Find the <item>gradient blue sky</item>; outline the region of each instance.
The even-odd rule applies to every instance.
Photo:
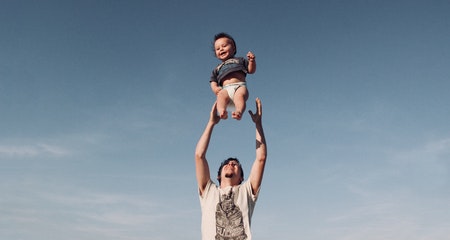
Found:
[[[214,96],[208,82],[211,71],[218,63],[210,49],[213,35],[224,30],[234,36],[241,56],[250,50],[256,54],[258,71],[247,78],[250,95],[247,109],[254,109],[254,97],[260,97],[263,102],[265,128],[269,154],[266,173],[252,223],[254,239],[317,240],[417,240],[422,239],[445,240],[450,233],[450,1],[418,1],[333,0],[315,1],[182,1],[164,0],[142,1],[27,1],[1,0],[0,8],[0,238],[11,240],[104,240],[108,239],[133,240],[200,239],[200,210],[194,171],[194,147],[204,128]],[[225,120],[216,127],[208,155],[213,176],[220,161],[230,156],[240,157],[247,174],[254,157],[254,128],[247,114],[242,121]]]

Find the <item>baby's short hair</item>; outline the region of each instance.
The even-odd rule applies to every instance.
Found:
[[[231,40],[233,46],[235,51],[234,51],[233,55],[235,55],[237,53],[237,49],[236,44],[234,38],[230,35],[224,32],[222,32],[217,34],[214,36],[213,47],[213,51],[214,49],[215,51],[214,46],[215,41],[221,38],[227,38]]]

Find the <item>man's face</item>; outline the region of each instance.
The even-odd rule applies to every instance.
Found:
[[[240,165],[237,161],[232,160],[227,163],[227,164],[223,166],[221,176],[223,178],[235,178],[239,179],[241,178]]]

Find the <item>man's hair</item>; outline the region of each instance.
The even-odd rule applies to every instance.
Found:
[[[214,40],[212,46],[214,52],[215,50],[214,44],[216,41],[217,40],[221,38],[227,38],[231,40],[233,46],[235,51],[234,51],[233,55],[235,55],[237,51],[237,49],[235,41],[232,36],[224,32],[220,32],[222,33],[219,33],[214,36]]]
[[[230,161],[234,161],[237,162],[240,169],[241,174],[241,178],[244,179],[244,174],[242,166],[237,158],[230,157],[222,162],[219,168],[218,173],[218,174],[217,178],[219,182],[219,186],[221,183],[221,174],[223,167],[229,163]],[[238,184],[242,183],[242,179],[241,182]]]

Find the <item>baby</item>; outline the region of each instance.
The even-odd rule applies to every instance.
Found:
[[[221,119],[228,119],[227,105],[232,106],[234,103],[235,110],[232,114],[232,118],[239,120],[242,118],[242,114],[245,110],[248,97],[248,91],[246,85],[246,75],[255,73],[256,67],[255,55],[251,52],[247,52],[247,59],[240,57],[235,57],[236,51],[236,45],[234,39],[229,35],[225,33],[220,33],[214,36],[214,51],[217,58],[223,62],[212,71],[212,75],[210,81],[212,91],[217,95],[217,108],[218,114]]]

